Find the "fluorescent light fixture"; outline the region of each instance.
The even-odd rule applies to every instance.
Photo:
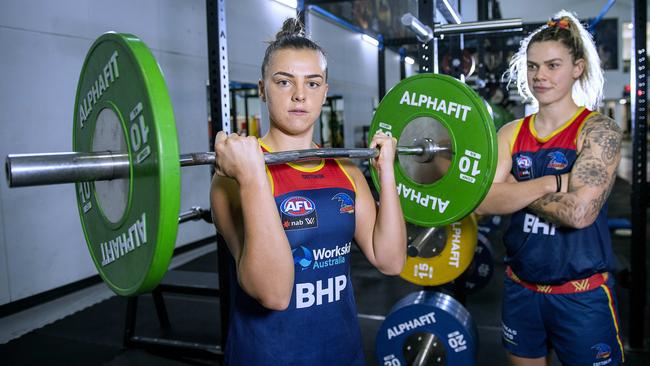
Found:
[[[273,0],[275,1],[286,6],[296,9],[298,4],[297,5],[297,0]]]
[[[408,56],[407,55],[404,59],[405,63],[411,65],[413,65],[415,63],[414,59]]]
[[[458,25],[459,24],[462,22],[454,9],[447,0],[442,0],[443,4],[445,5],[447,9],[450,13]]]
[[[431,28],[427,26],[422,23],[414,16],[410,13],[405,13],[401,18],[401,23],[405,26],[409,27],[416,35],[419,41],[425,43],[429,41],[433,38],[433,32]]]
[[[415,32],[421,35],[426,36],[428,33],[423,24],[418,21],[420,20],[416,20],[411,23],[411,27],[415,30]]]
[[[376,39],[366,34],[362,34],[361,38],[366,42],[376,47],[379,45],[379,41]]]

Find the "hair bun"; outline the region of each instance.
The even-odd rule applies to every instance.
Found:
[[[284,21],[281,29],[276,35],[276,40],[287,37],[305,37],[305,30],[303,24],[296,18],[289,18]]]

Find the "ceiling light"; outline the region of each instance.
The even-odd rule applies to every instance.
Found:
[[[361,38],[366,42],[376,47],[379,45],[379,41],[376,39],[366,34],[362,34]]]
[[[297,5],[297,0],[273,0],[275,1],[291,8],[296,9],[298,4]]]
[[[414,16],[410,13],[405,13],[401,18],[401,23],[405,26],[409,27],[416,35],[419,41],[425,43],[429,41],[433,38],[433,32],[430,27],[425,25],[421,22]]]

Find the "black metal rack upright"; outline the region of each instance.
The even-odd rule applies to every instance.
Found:
[[[430,40],[422,42],[418,42],[418,49],[417,62],[419,66],[419,73],[430,73],[435,72],[434,67],[434,62],[436,62],[436,55],[433,53],[435,37]],[[420,0],[418,3],[418,18],[424,25],[430,27],[433,31],[434,27],[435,13],[435,0]]]
[[[641,349],[645,347],[644,342],[645,313],[646,301],[647,273],[646,267],[647,257],[646,247],[648,195],[647,170],[647,138],[648,92],[647,79],[648,74],[647,49],[647,0],[635,0],[632,7],[633,33],[634,37],[632,43],[630,72],[631,76],[632,147],[632,157],[633,165],[632,169],[631,220],[632,227],[631,248],[631,275],[629,333],[629,344],[631,348]]]
[[[231,132],[229,98],[229,85],[225,4],[225,0],[206,0],[206,17],[208,49],[210,117],[211,128],[210,145],[210,151],[214,151],[214,138],[218,131]],[[231,292],[229,280],[229,253],[225,241],[221,235],[217,234],[217,250],[220,297],[221,348],[225,350],[230,316],[230,296]]]

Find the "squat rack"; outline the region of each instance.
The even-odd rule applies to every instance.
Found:
[[[632,260],[631,264],[630,319],[645,319],[646,288],[646,222],[648,202],[647,165],[647,74],[648,76],[646,41],[647,3],[643,0],[634,0],[632,10],[634,31],[633,54],[631,70],[632,128],[633,134],[633,177],[631,203],[632,207]],[[209,148],[213,150],[216,131],[231,131],[228,86],[229,86],[225,0],[206,0],[206,14],[208,50],[210,131]],[[223,238],[217,234],[217,246],[221,335],[219,355],[223,355],[228,331],[231,290],[228,279],[231,275],[228,250]],[[379,93],[380,99],[385,93],[385,80],[384,45],[405,44],[404,40],[382,40],[378,48],[379,62]],[[420,60],[420,67],[427,67],[427,71],[435,71],[435,43],[432,39],[428,44],[419,42],[418,58],[430,61],[427,65]],[[629,343],[632,348],[644,349],[644,322],[629,321]],[[420,14],[431,14],[424,21],[433,29],[434,0],[418,0]],[[304,20],[304,11],[315,4],[331,2],[336,0],[299,0],[298,5],[298,15]],[[414,37],[410,42],[417,42]],[[201,344],[194,349],[201,349]]]

